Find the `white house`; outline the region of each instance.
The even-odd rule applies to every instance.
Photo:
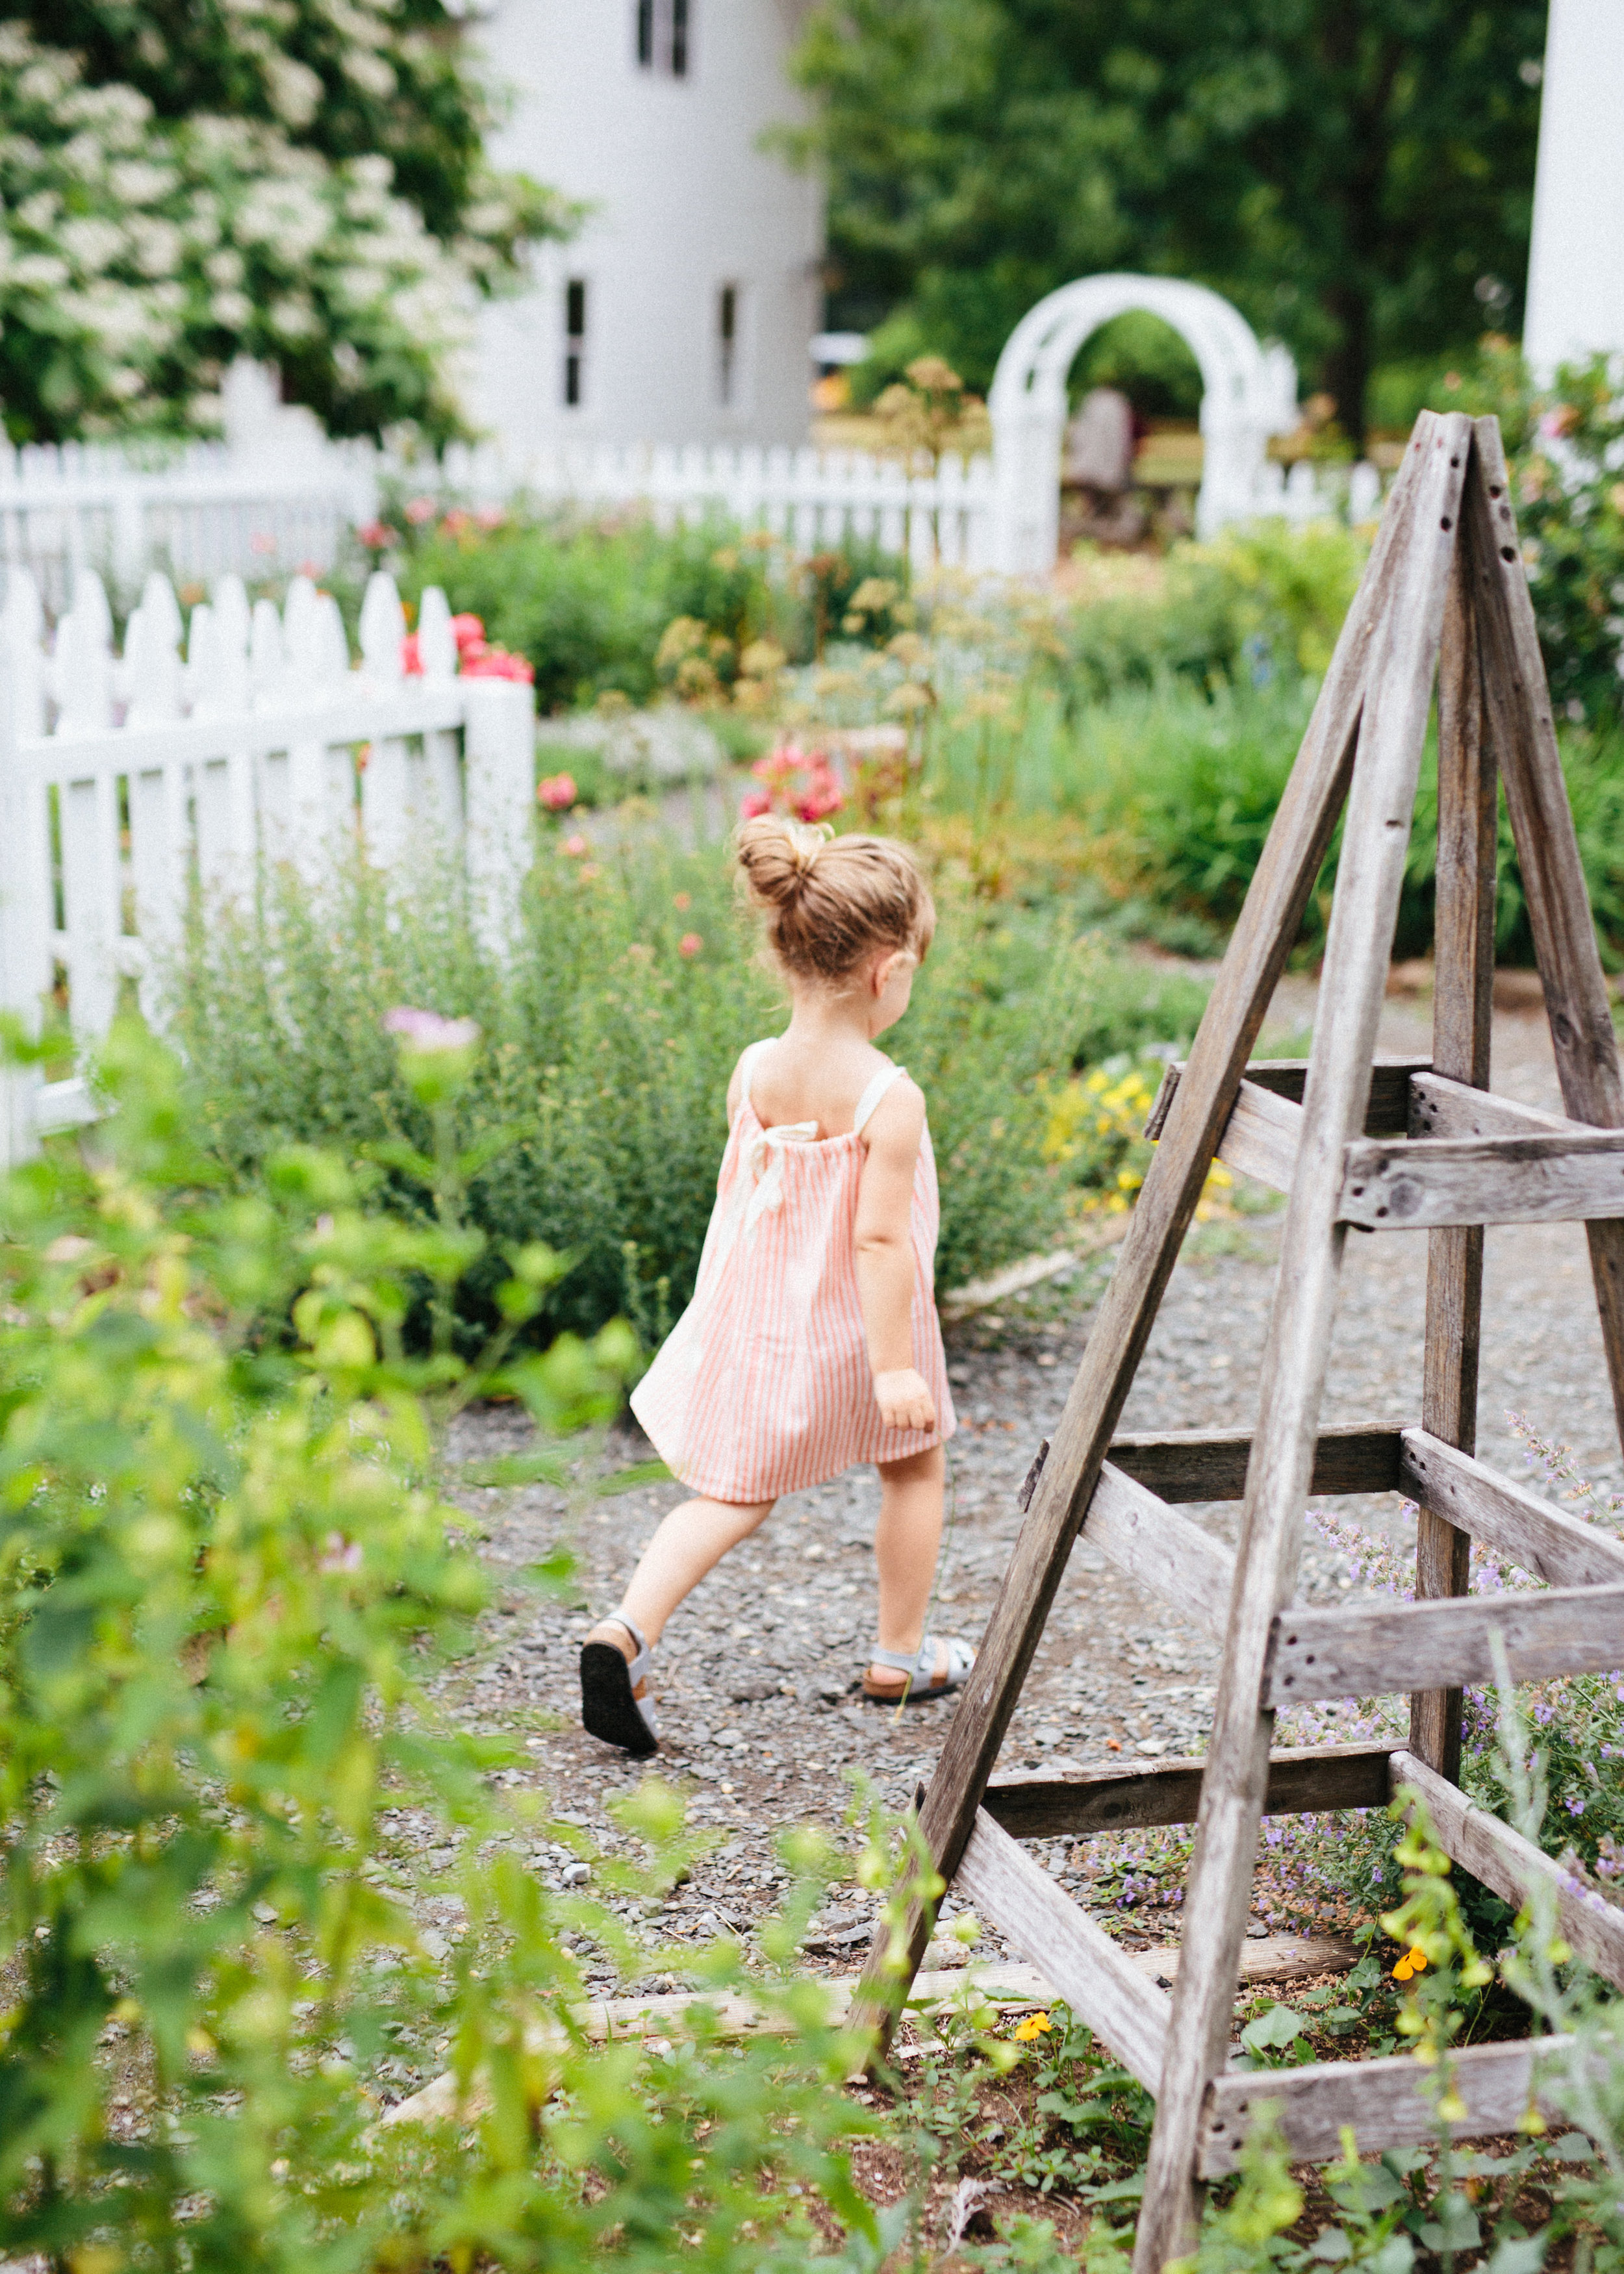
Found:
[[[497,163],[525,170],[593,208],[571,243],[542,249],[533,292],[487,312],[467,402],[512,460],[565,441],[801,442],[807,433],[811,340],[820,326],[821,186],[758,147],[764,129],[797,116],[799,99],[785,73],[804,0],[498,0],[480,27],[492,73],[512,91],[511,117],[493,146]]]
[[[1559,362],[1586,358],[1599,350],[1624,352],[1624,0],[1550,0],[1523,345],[1535,369],[1548,373]]]

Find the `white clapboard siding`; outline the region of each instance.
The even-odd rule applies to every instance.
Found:
[[[290,860],[310,880],[362,843],[374,862],[395,870],[426,852],[464,860],[479,921],[493,945],[508,939],[533,840],[535,721],[531,688],[510,681],[461,678],[445,596],[426,593],[420,620],[421,675],[403,673],[404,610],[391,579],[375,575],[365,598],[360,666],[352,669],[336,604],[306,577],[295,578],[282,611],[263,599],[251,607],[241,578],[224,575],[185,624],[169,581],[150,572],[116,656],[107,594],[94,569],[81,568],[49,648],[39,591],[26,571],[11,568],[0,618],[0,1006],[36,1028],[47,997],[60,991],[77,1041],[92,1046],[115,1016],[124,983],[133,980],[148,1016],[160,1019],[159,972],[177,941],[193,894],[249,896],[263,861]],[[91,1111],[82,1081],[44,1087],[12,1076],[5,1085],[0,1146],[8,1160],[23,1156],[42,1128],[68,1126]]]

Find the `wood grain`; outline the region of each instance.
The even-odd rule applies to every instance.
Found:
[[[1319,2064],[1274,2072],[1221,2074],[1208,2090],[1200,2130],[1199,2168],[1204,2179],[1220,2179],[1237,2170],[1240,2152],[1254,2115],[1271,2104],[1293,2159],[1326,2162],[1339,2154],[1342,2127],[1351,2126],[1363,2155],[1435,2138],[1439,2128],[1434,2111],[1439,2074],[1409,2055],[1355,2063]],[[1513,2132],[1534,2099],[1537,2048],[1530,2040],[1469,2048],[1451,2057],[1448,2073],[1469,2113],[1449,2127],[1452,2138],[1463,2139]],[[1568,2051],[1573,2039],[1549,2037],[1538,2042],[1538,2053],[1545,2058]]]
[[[1107,1461],[1103,1466],[1085,1517],[1085,1537],[1133,1581],[1174,1601],[1215,1632],[1222,1632],[1235,1567],[1233,1551]]]
[[[1129,1434],[1114,1438],[1110,1448],[1110,1463],[1170,1503],[1216,1502],[1243,1498],[1254,1434],[1248,1429]],[[1310,1489],[1313,1494],[1331,1495],[1401,1490],[1401,1430],[1390,1425],[1357,1424],[1321,1431],[1317,1437]]]
[[[1402,1433],[1400,1487],[1418,1502],[1436,1509],[1453,1525],[1494,1546],[1523,1570],[1555,1586],[1565,1588],[1624,1583],[1624,1542],[1596,1525],[1563,1510],[1422,1429]]]
[[[1071,2008],[1141,2082],[1153,2093],[1159,2084],[1167,2026],[1168,1999],[1109,1936],[1066,1897],[1044,1871],[984,1811],[978,1813],[955,1883],[1016,1949],[1042,1969]]]
[[[1485,726],[1478,635],[1471,598],[1471,534],[1464,530],[1456,552],[1445,613],[1439,670],[1439,796],[1434,928],[1433,1076],[1445,1075],[1470,1093],[1486,1091],[1490,1077],[1498,811],[1496,755]],[[1476,1444],[1484,1250],[1482,1227],[1470,1224],[1432,1231],[1429,1239],[1424,1351],[1423,1423],[1437,1438],[1470,1451]],[[1416,1594],[1424,1599],[1464,1595],[1469,1577],[1469,1537],[1424,1499],[1417,1516]],[[1459,1776],[1462,1700],[1458,1690],[1427,1689],[1411,1697],[1411,1748],[1446,1776]],[[1417,1103],[1416,1078],[1411,1078],[1409,1127],[1414,1133]],[[1466,480],[1472,481],[1477,444],[1474,437]]]
[[[1249,1081],[1243,1081],[1234,1107],[1220,1136],[1216,1157],[1229,1168],[1280,1193],[1289,1193],[1295,1163],[1302,1107]]]
[[[1474,604],[1480,628],[1482,678],[1487,727],[1499,758],[1544,990],[1562,1096],[1568,1117],[1590,1126],[1616,1127],[1624,1122],[1624,1081],[1564,779],[1498,425],[1484,418],[1475,427],[1475,473],[1462,503],[1472,550]],[[1624,1436],[1624,1225],[1612,1220],[1590,1225],[1587,1234],[1616,1415]]]
[[[1624,1129],[1430,1141],[1359,1140],[1348,1144],[1339,1210],[1341,1222],[1370,1230],[1412,1230],[1446,1225],[1581,1221],[1624,1216]]]
[[[1338,868],[1292,1193],[1287,1207],[1219,1692],[1186,1900],[1184,1950],[1135,2248],[1134,2274],[1154,2274],[1195,2245],[1199,2205],[1193,2184],[1205,2088],[1226,2065],[1231,2019],[1227,1998],[1249,1909],[1273,1720],[1263,1696],[1275,1618],[1294,1594],[1345,1235],[1337,1213],[1346,1145],[1362,1132],[1436,666],[1471,424],[1454,416],[1418,419],[1405,461],[1415,471],[1400,511],[1383,517],[1396,534],[1382,575],[1365,578],[1377,606],[1365,675],[1365,701]],[[1167,1149],[1194,1072],[1195,1052],[1167,1120]]]
[[[1417,1072],[1410,1080],[1410,1115],[1409,1133],[1412,1140],[1514,1136],[1520,1134],[1566,1133],[1571,1135],[1585,1133],[1585,1126],[1556,1113],[1456,1081],[1429,1069]]]
[[[1064,1773],[1011,1773],[993,1779],[986,1788],[983,1807],[1014,1838],[1079,1835],[1121,1827],[1163,1826],[1195,1821],[1198,1811],[1204,1764],[1198,1758],[1157,1762],[1143,1769],[1089,1768]],[[1335,1745],[1278,1751],[1271,1756],[1263,1812],[1266,1815],[1318,1812],[1386,1806],[1391,1795],[1387,1763],[1391,1748],[1381,1745]]]
[[[1394,1793],[1405,1784],[1413,1787],[1423,1800],[1438,1838],[1450,1857],[1519,1909],[1537,1885],[1543,1884],[1553,1890],[1561,1931],[1582,1961],[1616,1986],[1624,1990],[1624,1910],[1582,1887],[1553,1860],[1496,1817],[1469,1801],[1454,1782],[1444,1779],[1414,1754],[1401,1750],[1392,1756]]]
[[[1373,1058],[1371,1087],[1363,1126],[1365,1135],[1403,1135],[1409,1127],[1409,1082],[1414,1075],[1429,1068],[1431,1061],[1403,1055],[1379,1054]],[[1295,1103],[1302,1103],[1310,1061],[1305,1058],[1252,1060],[1244,1067],[1245,1081]],[[1184,1061],[1174,1060],[1167,1065],[1144,1133],[1148,1138],[1159,1138],[1182,1077]]]
[[[983,1638],[975,1676],[963,1693],[920,1814],[923,1836],[942,1874],[951,1882],[1147,1340],[1250,1055],[1295,938],[1346,794],[1373,649],[1401,590],[1404,536],[1434,505],[1421,477],[1426,448],[1409,450],[1391,490],[1371,560],[1345,622],[1177,1090],[1041,1477]],[[891,2029],[896,1972],[889,1928],[880,1929],[858,2014],[882,2045]],[[915,1905],[907,1924],[901,1977],[917,1969],[930,1930],[924,1909]],[[1184,2172],[1193,2165],[1193,2131],[1185,2146]]]
[[[1292,1608],[1279,1618],[1265,1687],[1265,1700],[1276,1707],[1310,1698],[1369,1697],[1416,1689],[1428,1680],[1448,1688],[1494,1680],[1490,1636],[1496,1633],[1504,1641],[1514,1680],[1527,1683],[1588,1671],[1611,1672],[1624,1667],[1624,1584],[1386,1604],[1350,1604],[1326,1609]]]

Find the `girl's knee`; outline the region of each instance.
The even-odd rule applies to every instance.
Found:
[[[903,1486],[918,1483],[940,1482],[945,1477],[945,1447],[940,1444],[890,1462],[880,1462],[876,1465],[883,1486]]]

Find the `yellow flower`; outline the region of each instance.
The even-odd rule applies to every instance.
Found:
[[[1054,2025],[1046,2012],[1039,2012],[1030,2015],[1017,2025],[1012,2033],[1016,2041],[1024,2043],[1031,2042],[1053,2030]]]
[[[1415,1969],[1410,1966],[1409,1961],[1406,1958],[1400,1961],[1393,1970],[1393,1978],[1401,1982],[1410,1981]]]

